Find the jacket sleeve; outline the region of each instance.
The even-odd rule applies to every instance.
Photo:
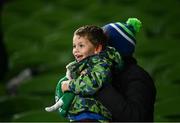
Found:
[[[64,81],[68,80],[65,75],[63,78],[61,78],[56,86],[55,93],[55,101],[57,102],[63,95],[63,93],[61,89],[61,83]]]
[[[146,75],[143,74],[145,73],[141,73],[137,74],[138,71],[133,71],[132,69],[132,72],[128,73],[124,73],[126,74],[126,78],[122,80],[125,82],[119,81],[123,79],[117,80],[118,83],[126,83],[119,88],[115,88],[116,85],[112,85],[110,84],[97,93],[97,97],[100,102],[112,113],[112,117],[113,121],[153,121],[154,104],[155,100],[155,96],[156,92],[155,87],[151,78]],[[137,73],[135,75],[131,75],[135,73]],[[121,77],[123,76],[118,75]]]
[[[96,93],[106,82],[109,82],[109,79],[111,75],[110,73],[110,69],[109,64],[108,64],[104,62],[101,62],[97,64],[92,67],[88,67],[90,68],[84,70],[80,76],[76,79],[71,80],[69,84],[70,91],[71,91],[76,94],[83,95],[83,96],[92,95]]]

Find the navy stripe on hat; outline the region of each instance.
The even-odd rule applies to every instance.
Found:
[[[132,42],[135,45],[136,44],[136,39],[129,34],[123,27],[120,26],[119,24],[115,23],[114,24],[118,28],[118,30],[120,30],[121,32],[125,33],[126,36],[131,39],[130,40],[134,41]],[[125,26],[125,28],[129,29]],[[129,41],[128,39],[126,38]],[[130,30],[129,30],[130,31]],[[119,31],[118,31],[119,32]]]
[[[108,41],[108,45],[109,45],[117,49],[120,54],[125,56],[130,55],[132,55],[135,49],[135,43],[133,39],[129,38],[129,35],[128,35],[121,30],[114,24],[113,23],[111,24],[105,25],[103,28],[104,32],[105,32],[109,39]],[[121,31],[118,31],[119,30]]]

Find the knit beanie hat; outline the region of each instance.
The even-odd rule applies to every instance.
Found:
[[[111,23],[106,25],[102,27],[105,34],[107,35],[108,39],[108,45],[113,47],[117,49],[119,53],[123,56],[130,56],[134,53],[136,42],[135,35],[140,29],[142,25],[140,21],[136,18],[129,18],[126,22],[126,23],[117,22],[115,23]]]

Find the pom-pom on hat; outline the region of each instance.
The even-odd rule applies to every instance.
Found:
[[[108,38],[108,45],[113,47],[117,49],[119,53],[123,56],[131,56],[134,52],[136,43],[135,34],[140,31],[141,25],[142,27],[141,21],[136,18],[129,18],[126,22],[126,23],[117,22],[115,23],[111,23],[106,25],[102,27],[104,31]]]

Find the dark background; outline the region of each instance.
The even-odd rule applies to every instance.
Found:
[[[180,79],[179,75],[180,67],[180,56],[179,52],[180,46],[180,13],[179,9],[180,5],[180,0],[7,0],[3,5],[3,9],[1,9],[1,29],[3,36],[1,36],[1,48],[4,44],[7,52],[8,62],[6,62],[6,56],[3,51],[0,57],[1,63],[1,69],[4,68],[1,72],[3,79],[0,80],[0,121],[66,121],[58,115],[57,112],[50,113],[44,112],[44,107],[53,104],[54,100],[54,93],[56,84],[61,77],[65,75],[65,66],[74,59],[71,53],[72,47],[72,38],[74,30],[83,25],[92,24],[102,26],[111,22],[124,22],[130,17],[136,17],[140,19],[143,25],[141,30],[137,35],[137,43],[135,55],[140,65],[144,67],[152,76],[155,81],[157,89],[157,100],[155,106],[155,121],[180,121]],[[8,64],[8,70],[5,76],[6,67]],[[19,82],[22,84],[15,84]]]

